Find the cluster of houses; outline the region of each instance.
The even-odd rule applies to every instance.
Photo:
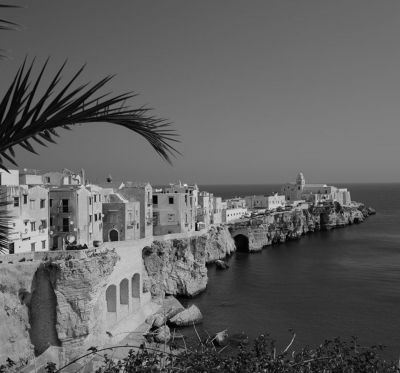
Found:
[[[98,246],[101,242],[135,240],[168,234],[189,232],[205,229],[212,225],[226,224],[250,215],[250,211],[263,209],[271,211],[278,209],[301,204],[337,201],[345,205],[351,203],[350,194],[347,190],[321,184],[306,184],[303,174],[299,174],[295,183],[289,183],[282,186],[281,194],[250,196],[225,200],[205,191],[199,191],[198,186],[179,183],[167,185],[161,188],[152,187],[149,183],[125,182],[118,185],[109,184],[102,186],[91,184],[86,178],[84,170],[78,173],[65,169],[60,172],[42,172],[26,170],[0,171],[0,194],[2,199],[7,199],[8,205],[4,207],[11,218],[12,224],[9,235],[9,254],[30,251],[61,250],[78,246],[85,247]]]

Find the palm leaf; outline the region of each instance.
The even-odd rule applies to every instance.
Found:
[[[59,136],[56,130],[61,128],[68,129],[77,124],[82,124],[103,122],[122,126],[144,137],[162,158],[171,163],[171,157],[180,154],[172,145],[177,139],[177,135],[166,120],[152,116],[150,108],[144,107],[133,109],[126,105],[126,101],[137,95],[129,93],[113,96],[109,94],[99,94],[100,90],[113,78],[109,75],[93,85],[86,84],[71,88],[83,71],[83,67],[65,84],[61,85],[61,75],[65,66],[65,62],[60,68],[40,96],[38,93],[48,62],[44,63],[37,78],[33,78],[33,70],[34,60],[28,67],[25,61],[19,69],[7,91],[0,102],[0,168],[7,170],[4,160],[16,165],[14,147],[18,145],[31,152],[37,154],[32,142],[45,146],[49,143],[56,143],[55,138]]]

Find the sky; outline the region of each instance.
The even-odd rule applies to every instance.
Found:
[[[172,166],[161,159],[144,139],[126,129],[103,123],[78,126],[71,132],[63,131],[58,144],[38,149],[39,157],[18,148],[17,159],[19,166],[43,170],[84,169],[92,182],[102,182],[110,174],[114,180],[137,180],[160,184],[179,180],[201,184],[236,184],[279,183],[293,180],[301,169],[308,182],[400,182],[400,46],[400,2],[396,0],[304,0],[200,1],[170,0],[166,1],[106,0],[8,0],[25,8],[2,11],[2,16],[23,25],[21,31],[1,33],[0,47],[8,50],[9,60],[0,62],[0,98],[24,59],[36,57],[37,68],[50,56],[49,78],[66,58],[69,62],[64,76],[67,80],[82,64],[87,63],[81,82],[95,82],[110,74],[117,74],[107,87],[116,94],[133,91],[140,95],[128,103],[133,107],[146,104],[154,109],[153,113],[170,121],[181,138],[177,148],[183,154],[175,159]]]

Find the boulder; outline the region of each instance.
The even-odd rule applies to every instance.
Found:
[[[368,207],[367,210],[369,215],[374,215],[376,214],[376,210],[374,208],[370,207]]]
[[[225,261],[221,260],[216,260],[215,262],[217,269],[228,269],[229,267],[229,266]]]
[[[158,328],[162,327],[166,322],[168,320],[166,314],[158,313],[154,315],[153,323],[152,326]]]
[[[194,305],[193,305],[188,308],[183,311],[182,311],[169,320],[172,325],[177,326],[186,326],[199,323],[201,322],[203,317],[198,307]]]
[[[228,338],[229,336],[227,330],[223,330],[223,331],[216,333],[216,334],[213,339],[214,344],[221,347],[226,346],[228,343]]]
[[[154,331],[154,340],[159,343],[168,343],[171,338],[171,334],[170,330],[168,326],[164,325]]]

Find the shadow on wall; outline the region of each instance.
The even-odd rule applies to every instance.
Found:
[[[61,344],[58,338],[56,327],[57,317],[56,312],[57,300],[51,280],[57,273],[57,266],[50,263],[46,263],[39,266],[34,276],[31,288],[31,294],[23,289],[20,293],[21,302],[25,302],[29,301],[29,319],[31,327],[29,331],[31,342],[34,346],[35,355],[37,356],[44,352],[50,346],[60,346]]]

